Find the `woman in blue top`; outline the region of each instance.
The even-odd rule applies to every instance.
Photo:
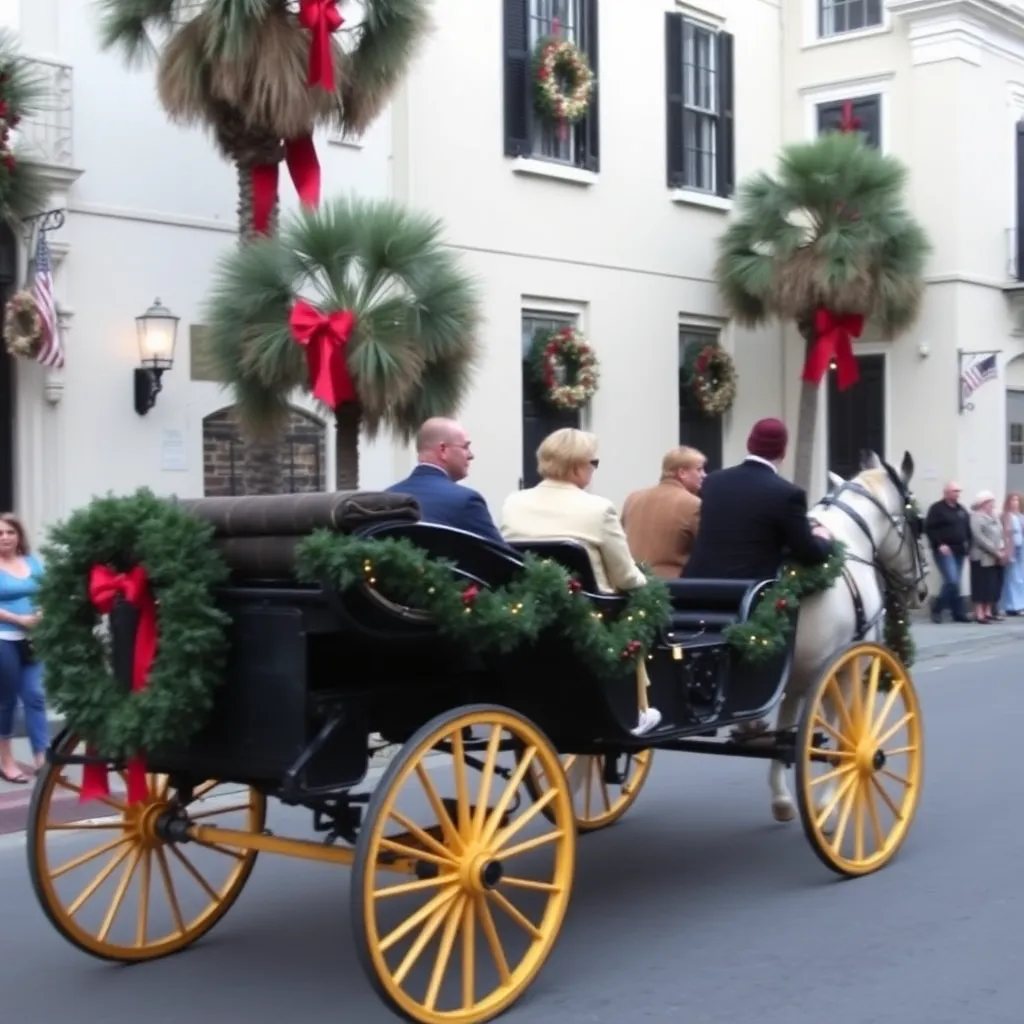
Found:
[[[43,571],[41,563],[30,554],[26,533],[19,519],[9,512],[0,515],[0,778],[10,783],[28,783],[27,779],[13,755],[12,746],[15,713],[18,701],[22,703],[26,729],[37,768],[43,767],[48,741],[48,732],[42,678],[42,667],[34,657],[29,640],[31,631],[40,619],[34,599]]]

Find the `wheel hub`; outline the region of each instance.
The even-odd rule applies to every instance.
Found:
[[[504,876],[504,868],[502,862],[491,857],[490,852],[481,852],[471,858],[466,862],[462,872],[462,883],[468,891],[479,894],[495,889],[500,883]]]
[[[492,890],[496,888],[503,878],[504,871],[502,863],[497,860],[489,860],[484,862],[480,870],[480,885],[485,890]]]
[[[861,775],[870,775],[883,769],[886,763],[886,754],[881,748],[875,748],[873,744],[865,743],[859,746],[856,753],[856,766]]]

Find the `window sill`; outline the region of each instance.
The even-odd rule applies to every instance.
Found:
[[[733,208],[733,199],[689,189],[677,189],[670,190],[670,199],[674,204],[690,206],[697,206],[728,213]]]
[[[890,33],[892,29],[888,23],[861,29],[837,33],[822,37],[816,37],[803,45],[802,49],[806,50],[841,43],[879,36]]]
[[[593,186],[598,180],[598,175],[594,172],[565,164],[532,158],[516,157],[511,162],[511,168],[514,174],[537,177],[541,177],[583,186]]]

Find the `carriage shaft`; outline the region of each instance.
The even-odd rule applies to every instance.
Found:
[[[772,743],[742,742],[684,739],[659,742],[656,749],[683,752],[779,761],[790,764],[795,760],[795,746],[792,740]],[[830,759],[824,750],[821,755],[811,754],[811,759],[826,762]]]

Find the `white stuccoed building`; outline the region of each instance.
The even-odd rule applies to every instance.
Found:
[[[486,356],[463,413],[478,456],[471,479],[496,510],[506,493],[531,480],[535,444],[552,427],[577,421],[600,434],[602,464],[595,488],[615,499],[655,479],[662,452],[681,440],[697,443],[717,465],[740,457],[748,427],[759,416],[781,414],[794,424],[803,349],[794,334],[776,327],[751,334],[727,324],[712,279],[714,240],[727,223],[735,182],[773,162],[782,142],[808,138],[834,121],[848,100],[871,140],[912,168],[911,204],[935,241],[924,315],[910,337],[859,341],[862,383],[843,395],[823,387],[815,491],[829,468],[845,470],[863,445],[916,455],[920,499],[933,501],[944,476],[959,476],[966,489],[1024,487],[1024,389],[1018,324],[1024,326],[1024,286],[1017,284],[1024,197],[1018,186],[1019,119],[1024,115],[1024,8],[995,0],[700,0],[613,4],[610,0],[434,0],[436,28],[392,108],[358,146],[317,139],[326,196],[347,191],[395,198],[443,218],[448,239],[483,283]],[[156,102],[152,70],[127,72],[116,54],[98,51],[94,5],[76,0],[0,0],[0,17],[52,78],[52,108],[25,129],[52,172],[53,208],[67,211],[63,228],[52,233],[58,297],[66,313],[68,365],[57,373],[0,355],[0,391],[13,378],[6,415],[0,415],[0,498],[23,513],[34,533],[96,493],[148,485],[163,494],[227,493],[238,448],[222,415],[228,398],[203,372],[198,324],[213,265],[235,239],[235,178],[202,135],[167,125]],[[524,382],[523,352],[536,327],[568,320],[578,323],[601,357],[601,390],[579,418],[553,415],[531,401]],[[597,99],[585,122],[561,136],[533,116],[527,70],[534,43],[556,20],[587,52],[598,73]],[[680,408],[680,349],[714,338],[735,356],[741,376],[738,403],[721,421],[694,420]],[[138,363],[135,320],[158,297],[181,319],[175,358],[154,408],[141,416],[134,411],[132,374]],[[295,487],[330,486],[331,432],[299,411],[291,440]],[[972,395],[973,409],[959,410],[957,348],[998,352],[1000,379]],[[363,450],[363,486],[382,487],[412,466],[413,453],[382,443]],[[19,237],[0,251],[0,284],[8,295],[25,275],[25,243]],[[282,175],[284,202],[295,204],[290,182]]]

